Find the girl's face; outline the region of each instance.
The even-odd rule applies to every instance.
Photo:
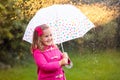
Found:
[[[53,40],[52,35],[50,28],[43,30],[43,35],[41,36],[41,40],[44,45],[48,46],[53,44]]]

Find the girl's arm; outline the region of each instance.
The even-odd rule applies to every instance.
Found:
[[[34,59],[38,67],[40,67],[41,70],[48,71],[54,71],[58,70],[61,66],[61,65],[60,61],[57,61],[48,63],[45,58],[43,54],[38,50],[35,50],[33,54]]]

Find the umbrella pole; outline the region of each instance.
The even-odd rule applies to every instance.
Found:
[[[69,65],[65,65],[65,67],[69,69],[73,67],[73,63],[70,59],[69,57],[68,61],[69,59],[70,63]],[[61,45],[62,51],[64,54],[64,48],[62,42]]]
[[[64,52],[64,48],[62,42],[61,44],[62,52]]]

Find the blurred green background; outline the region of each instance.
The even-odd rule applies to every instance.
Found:
[[[73,68],[71,69],[64,68],[67,78],[67,80],[114,80],[120,80],[120,68],[119,70],[120,64],[120,0],[4,0],[6,1],[0,0],[0,80],[36,80],[37,78],[36,67],[30,52],[30,44],[22,40],[23,35],[27,25],[29,21],[39,9],[45,7],[55,4],[71,4],[76,6],[95,24],[96,28],[92,29],[82,38],[77,39],[66,42],[63,44],[65,50],[69,55],[74,64]],[[62,48],[58,45],[60,49]]]

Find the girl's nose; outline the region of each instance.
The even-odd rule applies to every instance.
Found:
[[[52,38],[53,37],[49,36],[49,40],[52,40]]]

